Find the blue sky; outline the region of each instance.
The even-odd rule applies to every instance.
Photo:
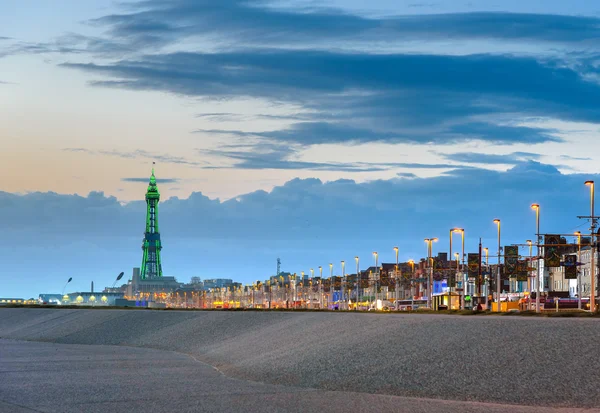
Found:
[[[0,161],[6,178],[0,187],[0,211],[4,216],[1,258],[15,276],[6,276],[0,295],[25,295],[56,290],[64,277],[74,276],[74,288],[109,284],[113,275],[139,265],[145,181],[155,160],[163,202],[164,273],[180,278],[228,276],[247,282],[272,274],[276,257],[281,256],[286,270],[298,272],[361,255],[368,264],[372,250],[381,251],[383,260],[393,259],[393,245],[400,245],[402,259],[421,257],[423,237],[438,236],[444,240],[437,248],[446,250],[449,227],[466,227],[471,249],[480,236],[493,244],[495,216],[504,219],[506,243],[531,239],[529,203],[545,202],[547,225],[559,232],[582,229],[575,216],[587,213],[587,192],[582,183],[597,174],[600,112],[600,8],[588,1],[377,1],[368,3],[347,0],[299,2],[181,0],[128,2],[6,1],[0,3]]]

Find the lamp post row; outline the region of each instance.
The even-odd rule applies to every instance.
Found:
[[[540,293],[545,287],[541,269],[542,250],[544,246],[540,229],[540,217],[541,209],[540,204],[534,203],[530,206],[536,215],[536,268],[535,283],[528,277],[527,290],[536,292],[535,305],[535,312],[541,312]],[[594,181],[586,181],[585,185],[590,188],[590,216],[580,218],[589,218],[591,222],[590,228],[591,236],[591,260],[590,267],[591,277],[590,310],[594,311],[596,307],[595,291],[597,282],[596,277],[597,266],[595,260],[596,246],[595,185]],[[453,255],[456,260],[456,282],[461,272],[464,278],[461,280],[464,293],[461,306],[465,306],[464,298],[467,294],[468,279],[465,264],[465,228],[452,228],[449,233],[450,249],[450,262],[452,262],[453,242],[453,234],[461,234],[461,256],[458,252]],[[427,250],[427,264],[428,274],[427,301],[430,309],[433,305],[433,277],[434,273],[433,244],[439,238],[426,238]],[[501,311],[501,261],[502,257],[501,234],[501,220],[497,218],[493,220],[497,227],[498,248],[497,253],[496,298],[497,306],[496,311]],[[379,253],[376,251],[372,253],[375,261],[375,272],[373,280],[374,291],[373,298],[376,307],[378,298],[380,277],[379,260]],[[394,274],[396,283],[395,297],[397,303],[399,299],[399,247],[393,247],[396,261]],[[356,255],[356,286],[355,290],[356,310],[360,301],[360,259]],[[344,287],[348,285],[345,272],[345,261],[341,261],[342,275],[340,294],[340,303],[345,300],[346,294]],[[319,265],[320,277],[319,287],[321,308],[325,306],[323,275],[323,267]],[[581,239],[582,235],[580,231],[575,233],[578,240],[577,262],[581,262]],[[578,308],[581,309],[581,281],[578,270],[577,284],[578,296]],[[529,248],[529,262],[533,263],[533,240],[527,240],[526,244]],[[334,291],[333,265],[330,262],[331,298],[332,302]],[[484,248],[486,266],[489,266],[489,248]],[[448,279],[449,283],[448,290],[451,296],[453,284],[449,275]],[[297,301],[296,283],[294,282],[293,300]],[[414,274],[414,260],[409,260],[410,265]],[[310,268],[312,278],[314,275],[314,269]],[[529,268],[528,273],[533,269]],[[301,273],[304,279],[304,272]]]

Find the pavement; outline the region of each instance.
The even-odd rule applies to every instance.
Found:
[[[131,413],[166,412],[327,412],[436,412],[463,413],[478,412],[497,413],[505,411],[535,413],[591,412],[594,410],[539,408],[412,398],[347,392],[336,392],[254,382],[227,377],[216,369],[189,356],[175,352],[117,346],[73,345],[0,339],[0,412],[22,413],[39,412],[85,412],[96,413],[127,412]]]
[[[272,312],[109,310],[67,309],[28,309],[0,308],[0,338],[43,342],[56,344],[101,346],[113,349],[132,348],[187,357],[189,366],[211,365],[242,388],[246,385],[285,386],[287,392],[269,396],[267,405],[278,406],[274,411],[290,411],[277,404],[284,394],[304,411],[310,411],[310,403],[320,406],[341,398],[330,408],[355,408],[366,400],[363,411],[390,402],[397,408],[398,399],[410,406],[410,400],[420,400],[414,406],[444,401],[444,412],[454,403],[482,403],[486,406],[500,405],[523,406],[574,409],[600,407],[600,358],[595,356],[600,340],[600,319],[576,318],[539,318],[512,316],[465,316],[320,312]],[[155,388],[165,388],[160,396],[171,400],[171,392],[177,397],[176,377],[158,381]],[[161,375],[169,375],[160,366],[148,365],[147,370],[159,369]],[[149,379],[144,376],[126,380],[142,383]],[[182,376],[189,380],[195,375],[186,370]],[[152,362],[141,357],[140,366]],[[133,369],[132,373],[143,374],[143,369]],[[126,377],[131,372],[123,371],[118,376]],[[195,388],[202,389],[203,383],[195,383]],[[4,354],[0,354],[0,364],[4,363]],[[185,397],[195,397],[191,390]],[[324,399],[320,392],[329,392]]]

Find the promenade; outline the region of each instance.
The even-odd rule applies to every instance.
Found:
[[[239,312],[197,312],[126,310],[15,309],[0,309],[0,372],[3,385],[0,391],[0,411],[77,411],[77,403],[87,403],[85,411],[206,411],[237,411],[234,406],[246,406],[246,411],[288,411],[382,411],[506,411],[509,404],[511,411],[572,411],[600,406],[600,396],[596,390],[600,377],[600,362],[593,356],[600,336],[600,319],[561,319],[517,317],[347,313]]]

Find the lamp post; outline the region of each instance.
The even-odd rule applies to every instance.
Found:
[[[582,232],[578,231],[574,233],[578,237],[577,245],[578,243],[577,264],[576,262],[577,268],[577,287],[578,305],[578,309],[581,310],[581,287],[580,282],[579,265],[581,257],[580,258],[581,250],[581,233]]]
[[[529,298],[528,308],[530,311],[531,307],[531,293],[533,288],[531,280],[532,278],[530,269],[532,264],[532,255],[533,243],[531,240],[527,240],[526,242],[529,248],[529,261],[527,273],[528,273],[527,284],[527,290],[529,294]]]
[[[461,305],[463,309],[466,305],[465,301],[464,303],[464,298],[467,294],[467,282],[466,277],[464,273],[465,244],[465,230],[462,228],[454,228],[450,230],[450,254],[452,254],[452,235],[456,233],[460,233],[462,240],[462,270],[463,276],[461,281],[463,285],[463,294],[461,294],[462,299],[461,300]],[[456,277],[458,277],[459,272],[461,271],[459,268],[459,264],[457,263]],[[448,290],[451,292],[451,289]]]
[[[65,296],[64,295],[64,290],[65,290],[67,285],[72,281],[72,277],[70,277],[65,284],[62,291],[61,295]]]
[[[377,308],[377,303],[378,283],[379,268],[378,263],[378,253],[373,251],[373,255],[375,259],[375,265],[376,269],[374,277],[374,299],[375,311]]]
[[[428,308],[432,310],[433,292],[433,266],[432,259],[433,261],[432,254],[432,243],[438,241],[438,238],[428,238],[424,240],[428,246],[428,254],[429,276],[428,289],[427,296]]]
[[[489,247],[488,249],[487,247],[483,249],[485,253],[486,278],[486,282],[484,285],[485,291],[486,301],[487,303],[487,297],[489,297],[489,288],[488,290],[489,284],[489,276],[490,278],[489,269]]]
[[[305,275],[304,271],[301,271],[301,294],[302,298],[300,301],[300,302],[305,301],[306,304],[306,297],[304,293],[305,289],[305,285],[304,276]]]
[[[415,288],[414,283],[414,275],[415,263],[413,259],[409,259],[408,263],[411,267],[411,277],[410,286],[411,302],[412,300],[414,305]]]
[[[360,287],[360,283],[359,264],[359,257],[355,255],[356,267],[356,304],[355,311],[358,311],[358,304],[360,300],[360,290],[359,292]]]
[[[395,268],[395,306],[397,310],[397,306],[398,307],[399,293],[398,289],[399,285],[398,269],[399,265],[399,249],[397,246],[393,248],[395,252],[396,261]]]
[[[320,275],[320,279],[319,286],[320,296],[319,301],[320,309],[323,309],[324,302],[323,298],[324,288],[324,283],[322,274],[323,272],[322,266],[319,266]]]
[[[596,273],[595,250],[596,245],[595,234],[595,185],[594,181],[586,181],[585,185],[590,187],[590,196],[591,218],[591,262],[590,266],[591,278],[590,310],[592,312],[596,311],[595,299],[596,293]]]
[[[536,313],[540,313],[540,279],[541,275],[540,260],[540,204],[532,204],[531,207],[536,213],[536,243],[537,255],[536,259],[537,263],[537,271],[535,287],[536,291]]]
[[[343,259],[341,262],[342,273],[341,284],[341,295],[340,304],[341,306],[344,302],[343,306],[345,306],[345,287],[347,288],[346,282],[345,269],[345,262]]]
[[[334,288],[333,269],[333,264],[331,263],[329,264],[330,272],[330,292],[332,306],[334,303]],[[328,303],[327,295],[325,293],[326,302]]]
[[[498,235],[498,246],[497,279],[496,285],[497,295],[497,312],[501,312],[501,270],[500,266],[501,254],[501,220],[496,218],[493,222],[497,225]]]

